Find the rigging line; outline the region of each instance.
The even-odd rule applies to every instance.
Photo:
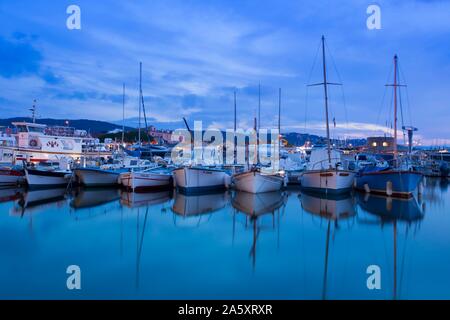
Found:
[[[404,119],[403,106],[401,92],[401,87],[399,87],[398,91],[399,99],[400,111],[401,121],[401,125],[403,129],[404,123]],[[397,77],[398,82],[401,86],[401,80],[400,75],[398,72]],[[405,140],[405,134],[403,131],[403,136]],[[397,61],[397,65],[398,67],[398,63]]]
[[[343,102],[344,111],[345,115],[346,126],[346,130],[348,130],[348,125],[349,127],[348,120],[348,114],[346,104],[345,93],[343,83],[344,83],[338,69],[331,51],[328,46],[327,42],[325,40],[325,45],[326,47],[332,63],[332,65],[337,75],[339,83],[341,83],[341,90]]]
[[[305,109],[304,126],[304,131],[306,134],[307,125],[307,121],[308,105],[308,99],[309,91],[309,87],[306,87],[305,104]]]
[[[408,117],[409,117],[410,125],[412,125],[413,124],[411,112],[411,108],[409,96],[409,91],[407,86],[405,85],[407,109]],[[406,84],[406,79],[402,70],[400,67],[400,65],[398,62],[399,77],[401,74],[401,78],[404,84]]]
[[[394,130],[393,126],[394,116],[392,116],[393,112],[394,104],[394,94],[392,91],[391,96],[391,101],[388,114],[389,114],[389,131],[391,136],[393,137],[395,133],[394,133],[393,129]]]
[[[401,120],[401,124],[403,136],[403,143],[406,144],[406,134],[404,130],[403,131],[404,126],[404,122],[403,107],[401,95],[401,91],[399,88],[398,92],[399,98],[400,112]]]
[[[143,112],[145,124],[146,131],[147,137],[147,139],[150,143],[150,135],[149,133],[147,119],[146,114],[144,101],[144,97],[142,93],[141,92],[142,106]]]
[[[381,107],[378,111],[377,120],[376,119],[376,124],[380,124],[380,120],[381,114],[384,109],[384,104],[387,93],[389,89],[386,85],[385,88],[384,93],[382,98]],[[384,83],[389,83],[389,81],[391,77],[393,70],[393,66],[390,67],[386,82]]]
[[[311,80],[312,74],[315,68],[319,54],[321,46],[321,41],[319,41],[317,47],[316,53],[313,62],[313,64],[309,72],[306,84],[307,84],[306,88],[305,103],[305,134],[306,132],[307,125],[308,103],[309,93],[309,89],[308,85],[309,85]]]

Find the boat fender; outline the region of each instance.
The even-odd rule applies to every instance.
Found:
[[[364,184],[364,189],[366,193],[370,193],[370,189],[368,185],[369,184]]]
[[[390,181],[389,180],[386,184],[386,193],[388,196],[392,196],[393,192],[392,187],[392,182]]]

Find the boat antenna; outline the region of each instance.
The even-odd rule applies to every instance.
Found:
[[[32,122],[35,123],[36,121],[36,104],[37,100],[35,99],[34,98],[33,103],[32,107],[29,110],[31,111],[32,117]]]

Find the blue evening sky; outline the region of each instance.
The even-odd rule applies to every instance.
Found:
[[[135,118],[138,113],[138,97],[139,61],[143,62],[143,88],[149,121],[158,127],[177,128],[183,115],[190,121],[203,120],[206,127],[233,128],[233,89],[237,90],[238,120],[240,128],[250,128],[258,103],[258,83],[262,89],[261,127],[274,127],[277,123],[278,88],[282,87],[282,130],[324,134],[323,90],[319,87],[307,89],[306,84],[321,81],[320,57],[315,61],[321,34],[327,38],[330,81],[343,82],[344,86],[330,88],[331,119],[337,120],[332,136],[362,136],[381,133],[392,122],[391,91],[384,92],[395,53],[399,54],[401,73],[409,87],[402,94],[404,124],[412,124],[419,128],[418,137],[422,143],[441,143],[450,138],[450,1],[377,1],[381,9],[381,30],[370,30],[366,27],[367,7],[374,2],[361,0],[333,1],[256,1],[128,0],[124,1],[60,0],[56,1],[34,0],[0,0],[0,118],[28,115],[33,99],[38,99],[38,116],[70,119],[83,118],[112,121],[122,121],[122,82],[127,86],[126,118]],[[71,3],[81,7],[81,30],[68,30],[66,26],[66,9]]]

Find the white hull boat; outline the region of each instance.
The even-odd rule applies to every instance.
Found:
[[[25,171],[26,180],[30,188],[31,187],[48,187],[67,186],[71,177],[71,171],[49,171],[45,170],[33,169],[26,168]]]
[[[237,190],[244,191],[250,193],[262,193],[269,192],[278,191],[283,187],[284,179],[281,175],[265,174],[258,171],[249,171],[243,173],[235,174],[233,177],[234,185]]]
[[[0,168],[0,187],[3,186],[17,185],[24,181],[24,175],[22,171],[6,168]]]
[[[355,176],[355,172],[343,170],[330,169],[328,170],[309,170],[304,172],[300,180],[302,189],[315,192],[335,194],[345,193],[351,191],[354,182]]]
[[[136,191],[150,189],[167,188],[173,185],[171,173],[163,172],[142,171],[140,172],[133,172],[121,173],[120,178],[121,184],[126,188],[130,190]]]
[[[187,193],[196,193],[209,192],[226,189],[230,183],[231,178],[225,171],[217,169],[200,167],[186,167],[173,170],[173,174],[176,186],[181,191]]]
[[[105,170],[94,168],[79,168],[74,171],[79,182],[80,183],[85,186],[97,187],[98,186],[111,186],[119,184],[119,175],[124,171],[114,170]]]

